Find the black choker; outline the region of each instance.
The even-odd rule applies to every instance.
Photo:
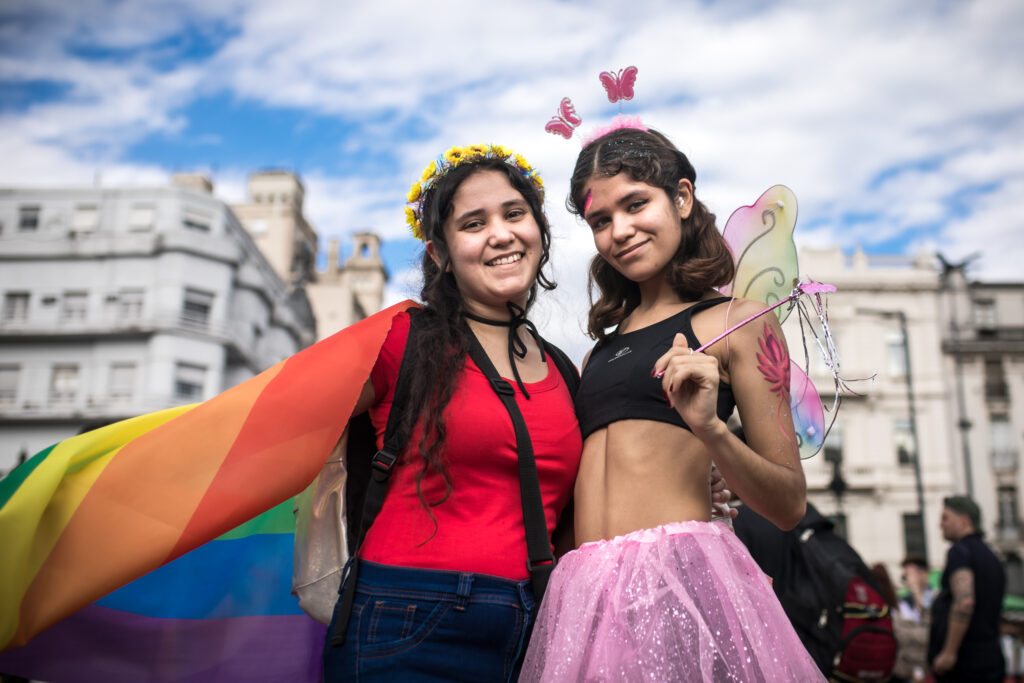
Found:
[[[463,315],[470,320],[494,326],[509,327],[508,346],[509,360],[518,386],[526,398],[530,398],[519,374],[515,358],[525,359],[527,353],[527,349],[524,343],[518,336],[518,330],[520,326],[524,327],[537,343],[542,361],[546,360],[542,339],[531,321],[526,318],[526,312],[523,308],[512,302],[505,303],[511,315],[510,320],[497,320],[486,318],[464,311]]]

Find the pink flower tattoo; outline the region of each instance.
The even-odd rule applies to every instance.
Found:
[[[758,341],[760,351],[756,355],[759,370],[771,386],[771,391],[779,396],[780,402],[784,400],[788,402],[790,390],[791,377],[790,362],[787,350],[776,335],[774,330],[765,323],[763,335]]]

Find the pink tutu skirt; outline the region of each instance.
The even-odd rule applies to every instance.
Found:
[[[821,681],[825,679],[801,643],[763,573],[733,532],[720,523],[688,521],[638,531],[606,541],[588,543],[562,557],[552,575],[537,618],[521,674],[520,681]]]

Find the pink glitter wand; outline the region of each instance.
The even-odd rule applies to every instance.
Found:
[[[694,350],[694,353],[700,353],[741,327],[745,325],[788,302],[794,301],[803,294],[815,294],[835,292],[836,288],[834,286],[809,280],[798,284],[788,296],[743,320],[727,329],[706,343]]]

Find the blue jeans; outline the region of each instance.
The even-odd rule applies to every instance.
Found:
[[[331,623],[324,655],[324,681],[512,681],[517,678],[536,614],[530,582],[509,580],[487,575],[449,571],[404,568],[361,561],[355,599],[344,646],[330,646]]]

